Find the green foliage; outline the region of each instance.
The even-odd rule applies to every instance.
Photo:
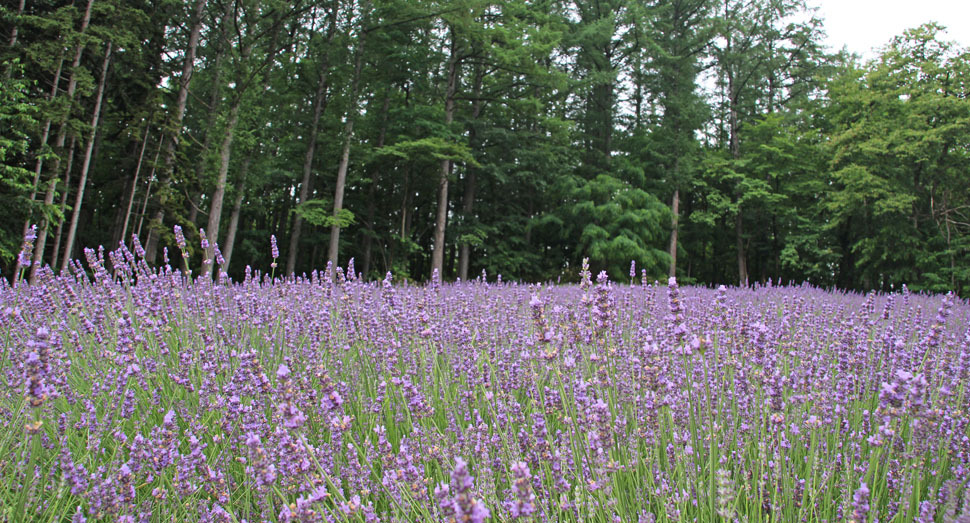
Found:
[[[450,160],[464,163],[474,166],[480,166],[475,159],[467,145],[459,143],[450,142],[444,139],[436,137],[429,137],[413,140],[402,141],[382,148],[373,153],[376,158],[388,157],[404,161],[416,163],[424,163],[439,162],[443,160]]]
[[[309,224],[324,227],[330,227],[334,225],[343,228],[355,223],[356,219],[354,213],[347,209],[341,209],[335,216],[333,213],[333,202],[329,200],[319,199],[308,200],[296,206],[293,211]]]
[[[970,159],[961,145],[970,134],[970,100],[966,97],[970,70],[965,62],[969,54],[938,38],[940,27],[929,23],[895,38],[880,58],[859,69],[849,68],[832,81],[829,96],[833,102],[829,114],[834,128],[829,146],[832,152],[832,186],[823,203],[829,218],[827,227],[851,235],[845,246],[854,259],[854,269],[866,284],[884,287],[908,282],[911,287],[937,291],[969,284],[959,266],[964,266],[969,254],[953,244],[956,238],[958,246],[970,230],[961,216],[968,199],[966,191],[955,190],[970,166]]]
[[[89,28],[79,30],[85,3],[27,2],[20,17],[5,5],[0,12],[6,28],[18,28],[18,41],[0,50],[4,73],[0,101],[0,261],[13,258],[26,216],[57,223],[73,194],[64,172],[70,159],[74,175],[83,161],[101,49],[108,40],[116,46],[83,207],[89,225],[80,231],[79,245],[116,245],[132,193],[128,232],[163,210],[166,220],[150,230],[171,248],[170,224],[181,223],[194,244],[199,226],[211,217],[216,193],[224,194],[218,237],[222,248],[231,220],[239,226],[230,276],[240,278],[246,265],[266,268],[265,237],[275,233],[285,259],[297,217],[302,218],[295,271],[306,272],[324,265],[330,226],[342,227],[340,253],[372,278],[391,271],[417,279],[429,275],[443,161],[449,162],[444,278],[502,273],[506,279],[545,280],[567,277],[585,256],[617,278],[626,278],[631,259],[657,279],[669,271],[673,196],[678,195],[676,275],[683,281],[714,283],[777,280],[866,289],[970,290],[970,197],[965,189],[970,131],[970,53],[941,39],[939,25],[920,26],[896,38],[865,66],[844,55],[827,56],[821,48],[821,26],[802,0],[699,0],[563,2],[402,0],[286,2],[267,0],[206,2],[184,119],[174,118],[196,2],[95,0]],[[355,115],[343,205],[335,218],[332,204],[349,115]],[[54,205],[42,205],[48,182],[54,183]],[[43,163],[34,200],[32,177],[38,159]],[[302,185],[310,134],[317,136]],[[447,97],[450,70],[455,71],[454,97]],[[73,76],[78,88],[70,100],[65,88]],[[175,145],[173,166],[166,159],[170,143]],[[49,94],[59,69],[57,96]],[[80,45],[79,68],[70,67]]]
[[[564,236],[578,243],[577,257],[589,257],[591,266],[599,270],[606,270],[613,279],[620,279],[626,275],[631,260],[635,260],[653,276],[664,275],[670,255],[662,249],[662,243],[666,237],[666,227],[670,219],[670,210],[653,195],[609,175],[603,174],[592,180],[578,182],[568,191],[568,198],[572,203],[564,209],[562,218]]]
[[[35,124],[35,109],[30,102],[28,95],[29,82],[21,76],[22,66],[15,62],[10,65],[9,75],[0,75],[0,210],[0,215],[5,223],[13,223],[24,218],[22,212],[25,205],[30,205],[28,194],[31,189],[31,172],[22,166],[29,144],[28,130]],[[8,262],[14,258],[22,241],[18,228],[2,228],[0,232],[0,262]]]

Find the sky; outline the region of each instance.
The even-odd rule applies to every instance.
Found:
[[[929,21],[935,21],[946,27],[945,39],[958,42],[961,47],[970,47],[970,0],[808,0],[809,6],[819,6],[819,14],[824,20],[824,28],[828,35],[826,43],[834,49],[840,49],[844,44],[851,51],[858,53],[865,59],[872,58],[876,55],[873,49],[886,44],[895,36],[908,29]]]

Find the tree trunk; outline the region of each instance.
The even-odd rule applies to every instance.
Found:
[[[469,167],[465,182],[465,188],[463,196],[463,214],[467,217],[471,216],[473,209],[474,197],[476,185],[476,169]],[[461,244],[459,255],[459,272],[458,277],[463,281],[467,281],[470,262],[470,243],[466,241]]]
[[[10,40],[9,38],[8,46],[11,50],[15,47],[18,39],[18,24],[20,16],[22,15],[25,8],[25,0],[20,0],[14,22],[11,25]],[[3,74],[5,78],[10,78],[12,71],[12,61],[5,64]]]
[[[737,191],[735,195],[737,206],[735,222],[735,227],[739,283],[742,286],[747,286],[749,277],[747,270],[746,255],[743,237],[743,212],[740,201],[741,195]],[[729,78],[729,84],[730,106],[729,111],[730,149],[732,157],[735,161],[739,160],[741,156],[740,148],[739,127],[739,119],[737,106],[739,94],[735,92],[735,86],[733,80]]]
[[[56,268],[58,263],[62,237],[64,218],[68,196],[72,170],[76,147],[76,137],[72,136],[67,156],[67,163],[65,168],[64,185],[59,204],[60,214],[60,218],[56,229],[53,252],[51,257],[49,263],[52,268]],[[55,192],[49,188],[48,189],[51,194]]]
[[[212,60],[210,85],[211,91],[209,99],[207,120],[203,130],[202,145],[198,153],[198,159],[195,166],[195,180],[201,187],[208,165],[208,154],[211,148],[213,135],[212,131],[216,126],[222,94],[222,65],[229,36],[229,30],[232,25],[226,21],[231,17],[234,2],[226,2],[220,23],[219,39],[215,46],[215,55]],[[197,228],[197,222],[204,193],[204,189],[200,189],[198,193],[189,200],[189,211],[188,220]]]
[[[368,189],[368,202],[367,221],[366,226],[369,233],[365,239],[364,252],[362,270],[365,278],[369,275],[372,259],[372,246],[374,238],[375,230],[374,222],[376,214],[376,189],[378,182],[379,170],[375,169],[371,171],[371,182]],[[386,90],[381,112],[381,125],[378,138],[374,149],[379,150],[383,148],[385,143],[390,102],[390,90]]]
[[[42,218],[40,229],[44,234],[39,234],[35,244],[29,281],[33,282],[38,266],[42,263],[46,242],[48,225],[46,213]],[[37,195],[43,163],[43,156],[39,154],[36,161],[31,195],[29,199],[32,203]],[[52,101],[56,98],[64,59],[59,59],[52,87],[48,100]],[[39,147],[41,152],[47,144],[52,120],[48,117],[45,122]],[[58,179],[53,175],[45,197],[45,211],[53,202],[53,196],[54,188],[50,186]],[[30,226],[30,217],[24,224],[23,236],[25,236]]]
[[[66,95],[68,99],[67,106],[67,111],[61,121],[55,145],[55,149],[59,152],[63,150],[66,140],[71,108],[77,85],[77,71],[80,66],[84,48],[84,44],[80,44],[76,47]],[[38,238],[45,237],[44,242],[39,242],[41,249],[35,243],[35,251],[40,250],[40,254],[32,256],[38,260],[43,258],[43,249],[45,245],[48,226],[47,219],[42,219],[37,234]],[[89,25],[92,7],[94,0],[88,0],[84,14],[82,18],[79,34],[84,35]],[[35,199],[42,169],[42,159],[38,158],[30,201]],[[59,85],[62,62],[59,62],[51,92],[50,99],[54,100]],[[52,168],[50,184],[55,184],[59,175],[60,163],[60,158],[56,157]],[[41,147],[45,146],[49,131],[49,124],[47,124],[43,135]],[[29,227],[29,223],[25,223],[24,232]],[[19,272],[19,264],[15,273]]]
[[[126,209],[121,235],[121,242],[126,242],[126,238],[132,210],[135,198],[137,186],[147,144],[149,133],[149,128],[146,123],[146,129],[144,134],[143,141],[135,171]]]
[[[309,198],[313,163],[317,141],[320,121],[326,106],[326,98],[329,76],[329,61],[328,56],[325,52],[316,91],[314,97],[314,111],[306,154],[305,153],[299,199],[299,203],[306,202]],[[302,218],[298,213],[295,217],[290,237],[285,274],[294,274],[297,262],[299,242],[302,232]],[[328,41],[332,41],[334,32],[332,24]]]
[[[679,220],[679,188],[675,188],[671,201],[672,218],[671,233],[671,237],[669,249],[670,258],[669,277],[676,277],[676,271],[678,244]]]
[[[340,231],[339,216],[342,210],[346,178],[349,165],[349,157],[353,134],[355,120],[358,115],[358,99],[359,81],[361,72],[366,33],[365,31],[360,37],[357,47],[352,81],[350,106],[346,117],[343,148],[337,174],[334,197],[333,222],[331,226],[328,259],[334,269],[338,266],[339,239]]]
[[[235,240],[237,234],[241,208],[245,195],[245,182],[249,167],[251,163],[251,155],[244,162],[240,171],[240,181],[237,189],[237,193],[231,213],[226,236],[222,250],[223,250],[224,263],[221,269],[223,272],[227,272],[233,255]]]
[[[214,255],[214,246],[218,243],[222,210],[224,205],[224,200],[235,129],[239,121],[240,111],[245,93],[251,84],[247,82],[236,82],[237,90],[236,97],[230,109],[229,117],[220,150],[220,167],[215,189],[212,194],[207,229],[210,245],[206,253],[206,258],[212,260]],[[276,45],[279,32],[274,30],[268,47],[269,51],[262,64],[266,67],[262,89],[264,93],[270,86],[270,70],[279,50]],[[244,63],[248,60],[252,53],[256,41],[252,40],[242,47],[240,54],[240,61]],[[214,263],[206,266],[205,275],[210,277]],[[243,179],[238,183],[245,184]]]
[[[220,150],[220,166],[215,188],[211,200],[208,224],[206,229],[210,240],[210,247],[205,256],[211,260],[214,253],[214,246],[218,239],[222,211],[223,207],[235,128],[238,123],[242,97],[240,92],[231,108]],[[210,272],[213,264],[208,264],[208,270]],[[212,273],[207,271],[207,275]]]
[[[159,157],[161,152],[163,143],[160,141],[152,164],[152,168],[148,176],[148,182],[139,215],[138,227],[135,229],[135,233],[141,240],[142,228],[144,223],[144,219],[147,211],[147,207],[150,200],[152,184],[154,180]]]
[[[438,185],[437,211],[434,234],[434,241],[432,257],[431,276],[437,271],[439,277],[443,277],[443,265],[445,245],[445,231],[447,218],[448,198],[448,178],[451,173],[451,159],[443,159],[440,165]],[[456,38],[452,29],[451,57],[448,62],[447,77],[447,86],[445,96],[445,115],[444,123],[446,128],[450,127],[454,119],[455,95],[457,90],[458,74],[458,62]]]
[[[43,257],[46,247],[48,224],[46,216],[42,220],[40,230],[44,231],[44,234],[38,234],[36,239],[29,278],[31,284],[35,283],[36,274],[42,263]],[[56,178],[50,181],[48,189],[46,192],[44,202],[45,209],[49,208],[53,205],[56,189]],[[73,146],[70,153],[73,154]]]
[[[186,108],[190,81],[193,71],[196,52],[200,38],[203,21],[203,13],[205,5],[205,0],[196,0],[193,12],[193,21],[179,83],[179,91],[177,97],[175,118],[172,135],[167,142],[160,182],[164,188],[159,193],[158,202],[158,208],[153,218],[153,224],[159,228],[163,226],[167,196],[166,188],[170,185],[174,167],[177,147],[182,130],[182,124]],[[149,262],[153,262],[157,254],[159,234],[150,234],[146,247],[146,258]]]
[[[80,211],[82,203],[95,140],[97,133],[107,75],[112,49],[112,43],[108,41],[101,72],[101,77],[97,89],[94,112],[91,123],[91,133],[86,147],[84,159],[82,165],[76,198],[72,211],[72,216],[65,245],[63,260],[61,264],[62,273],[67,272],[75,239]]]
[[[38,189],[43,165],[43,155],[39,153],[36,160],[30,201],[34,201]],[[61,58],[56,69],[50,93],[48,97],[48,102],[53,102],[58,92],[63,62]],[[43,153],[43,149],[47,144],[49,137],[52,120],[47,117],[44,124],[40,142],[38,148],[39,152]],[[30,226],[29,221],[25,225],[24,235]]]
[[[187,220],[190,223],[195,227],[197,223],[198,217],[200,210],[200,205],[202,205],[202,194],[196,194],[189,198],[188,204],[189,206]]]
[[[743,217],[741,209],[739,208],[736,215],[735,223],[736,241],[739,276],[739,284],[742,286],[748,286],[748,276],[745,252],[743,241]]]
[[[12,25],[8,47],[11,48],[15,47],[18,37],[18,26],[15,21]],[[18,18],[22,15],[25,8],[25,0],[20,0],[18,6],[16,17]]]
[[[473,150],[478,147],[477,131],[473,124],[481,115],[482,105],[481,96],[484,72],[480,65],[476,67],[473,86],[472,125],[469,131],[469,142]],[[470,222],[472,218],[476,188],[477,169],[468,165],[462,198],[462,213],[466,222]],[[471,247],[468,241],[461,242],[458,264],[458,277],[463,281],[467,281],[470,262],[470,255]]]

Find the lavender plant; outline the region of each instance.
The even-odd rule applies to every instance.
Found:
[[[676,285],[616,285],[584,266],[582,285],[532,286],[479,279],[458,284],[394,285],[390,274],[381,282],[364,282],[351,267],[282,278],[247,269],[244,281],[191,276],[185,256],[181,268],[148,266],[136,238],[134,251],[88,252],[88,265],[60,275],[41,268],[35,284],[0,285],[0,454],[0,518],[5,520],[232,521],[857,521],[943,521],[970,517],[966,488],[970,477],[970,305],[952,296],[833,293],[805,285],[709,289]]]

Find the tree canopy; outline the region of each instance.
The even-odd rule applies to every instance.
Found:
[[[614,0],[593,2],[573,0],[191,0],[38,0],[0,8],[0,268],[8,278],[23,271],[18,255],[28,225],[40,224],[33,260],[59,268],[85,246],[115,246],[137,234],[154,264],[176,247],[173,225],[185,231],[192,263],[219,257],[231,277],[272,263],[268,238],[276,235],[287,272],[303,273],[352,259],[367,279],[391,272],[410,279],[474,277],[482,272],[512,280],[576,280],[583,259],[617,279],[626,279],[631,260],[653,280],[668,275],[699,283],[803,282],[849,289],[955,290],[966,295],[970,286],[970,194],[964,181],[970,169],[970,51],[946,40],[940,24],[923,25],[896,36],[870,61],[822,47],[823,24],[805,0]]]

